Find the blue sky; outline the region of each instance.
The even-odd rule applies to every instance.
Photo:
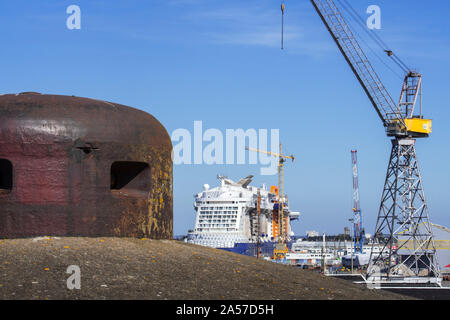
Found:
[[[280,129],[280,137],[286,152],[296,156],[296,162],[286,164],[285,188],[294,209],[302,212],[301,220],[293,225],[295,232],[302,236],[307,229],[330,233],[342,232],[351,216],[351,149],[358,149],[361,205],[366,232],[373,233],[390,150],[390,143],[374,110],[313,8],[309,1],[286,1],[285,30],[285,50],[280,50],[280,2],[271,0],[164,0],[147,1],[61,0],[17,1],[0,2],[0,36],[2,40],[0,87],[3,94],[30,91],[81,96],[112,101],[142,109],[156,116],[170,133],[177,128],[193,129],[193,120],[202,120],[204,129]],[[450,172],[450,127],[444,123],[450,118],[448,80],[450,69],[450,22],[447,18],[450,2],[443,0],[433,1],[433,5],[422,1],[383,1],[349,0],[363,17],[369,4],[378,4],[381,9],[382,29],[377,32],[403,60],[423,73],[424,114],[433,119],[433,133],[430,138],[417,141],[417,150],[432,222],[450,227],[450,217],[448,208]],[[220,172],[236,180],[249,174],[255,175],[254,184],[276,184],[277,176],[259,176],[259,165],[179,165],[174,167],[174,234],[185,234],[194,224],[193,194],[201,190],[203,184],[217,185],[216,175]],[[374,59],[375,68],[396,101],[400,92],[401,80]],[[67,30],[66,25],[66,7],[76,3],[81,9],[81,30]]]

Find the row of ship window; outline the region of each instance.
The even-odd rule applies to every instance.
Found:
[[[204,210],[238,210],[238,207],[202,207],[199,209]]]
[[[245,203],[248,201],[196,201],[197,205],[206,204],[230,204]]]
[[[223,222],[235,223],[236,221],[236,219],[216,219],[212,220],[199,220],[199,223],[225,223]]]
[[[234,219],[232,218],[236,219],[237,217],[237,215],[233,215],[229,214],[225,215],[204,215],[204,214],[200,216],[202,217],[200,218],[205,219]]]
[[[239,229],[235,228],[214,228],[214,232],[221,231],[236,231]],[[199,228],[197,229],[195,230],[200,232],[203,231],[207,231],[210,229],[206,228]]]
[[[203,224],[199,224],[198,228],[215,228],[232,227],[236,225],[232,224],[212,224],[207,223]]]
[[[237,213],[237,211],[202,211],[199,213],[204,215],[206,214],[217,215],[221,215],[221,214],[225,215],[229,215],[233,214],[236,215]]]

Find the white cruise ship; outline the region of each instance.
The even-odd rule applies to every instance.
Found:
[[[249,185],[252,180],[252,175],[235,182],[223,176],[217,176],[221,183],[219,187],[211,188],[206,183],[203,187],[203,191],[195,195],[194,207],[196,211],[195,229],[188,234],[187,242],[205,246],[223,249],[247,255],[256,255],[258,249],[261,255],[271,256],[274,248],[280,234],[280,219],[278,219],[278,202],[283,200],[284,233],[287,237],[288,244],[293,234],[290,222],[299,218],[299,212],[290,211],[289,204],[286,197],[279,199],[277,188],[273,186],[268,191],[265,185],[259,188]],[[260,214],[257,213],[258,195],[260,199]]]

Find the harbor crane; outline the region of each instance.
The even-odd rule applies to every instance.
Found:
[[[249,147],[244,148],[247,149],[245,150],[262,153],[273,156],[278,157],[278,188],[276,192],[278,196],[277,201],[274,207],[272,226],[274,240],[276,238],[279,245],[274,251],[274,256],[281,257],[283,253],[287,253],[287,232],[288,221],[287,223],[288,215],[285,218],[283,208],[285,200],[285,196],[283,195],[284,175],[284,164],[289,158],[293,162],[295,158],[293,155],[282,155],[282,145],[280,142],[279,147],[279,153],[270,152]]]
[[[388,56],[402,69],[405,74],[398,103],[395,102],[384,86],[347,22],[336,4],[337,3],[346,10],[352,9],[347,0],[310,0],[315,9],[365,92],[385,128],[387,136],[391,138],[392,147],[374,235],[384,246],[380,253],[371,253],[370,261],[366,276],[368,281],[422,283],[429,283],[440,286],[441,278],[427,205],[418,164],[415,145],[416,139],[428,137],[432,129],[432,121],[422,116],[422,75],[406,66],[391,50],[384,48]],[[373,32],[368,34],[376,39]],[[389,254],[384,254],[386,248]]]

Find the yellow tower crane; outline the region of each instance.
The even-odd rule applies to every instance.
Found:
[[[274,258],[277,259],[284,257],[284,254],[287,253],[287,248],[286,244],[287,240],[287,221],[288,217],[284,217],[283,205],[284,203],[283,187],[284,183],[284,163],[287,159],[291,159],[293,162],[295,158],[293,155],[288,156],[282,154],[282,145],[280,142],[279,149],[279,154],[263,150],[247,147],[246,146],[246,150],[251,151],[262,153],[277,157],[279,158],[278,169],[278,189],[277,193],[278,197],[277,199],[278,207],[278,215],[273,214],[273,237],[278,239],[278,245],[274,252]]]

